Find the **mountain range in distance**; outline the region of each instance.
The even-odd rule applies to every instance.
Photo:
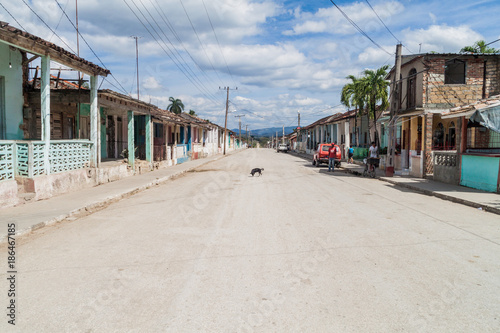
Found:
[[[276,131],[277,133],[280,138],[283,134],[283,127],[270,127],[272,128],[267,128],[251,130],[250,129],[249,134],[255,137],[267,137],[276,136]],[[285,127],[285,135],[291,134],[296,127],[297,126],[292,126],[294,127]],[[232,129],[232,131],[236,133],[238,136],[239,132],[239,129]],[[242,136],[246,136],[246,133],[244,129],[242,129],[241,134]]]

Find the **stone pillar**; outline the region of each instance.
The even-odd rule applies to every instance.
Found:
[[[41,97],[41,140],[45,142],[44,157],[44,164],[45,174],[50,174],[50,162],[49,158],[50,150],[50,86],[50,56],[41,56],[41,83],[40,87]],[[31,163],[34,161],[28,161]]]
[[[424,151],[424,174],[433,174],[433,162],[432,155],[433,133],[433,113],[429,113],[425,115],[425,126],[424,130],[425,134],[425,138],[423,143]]]
[[[134,173],[135,173],[135,155],[134,134],[134,112],[129,110],[127,113],[128,119],[128,128],[127,132],[128,136],[128,163],[131,167]]]
[[[100,153],[101,149],[100,144],[100,134],[101,130],[100,119],[100,113],[98,109],[97,79],[97,76],[91,76],[90,79],[90,117],[91,121],[90,128],[91,133],[90,138],[93,144],[92,149],[92,162],[94,167],[98,167],[100,163]]]

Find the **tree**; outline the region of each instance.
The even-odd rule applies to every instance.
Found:
[[[167,110],[172,112],[176,114],[180,114],[184,109],[184,105],[180,99],[174,99],[173,97],[169,97],[169,101],[172,102],[168,105]]]
[[[476,42],[475,42],[473,46],[467,46],[463,47],[460,51],[460,53],[489,53],[487,54],[494,53],[500,53],[500,50],[490,47],[487,46],[485,41],[484,40],[480,40]]]
[[[365,98],[364,87],[361,80],[352,75],[345,77],[352,81],[343,86],[341,94],[341,103],[348,107],[348,108],[353,107],[358,109],[355,120],[355,132],[357,128],[357,115],[362,113],[365,103]],[[357,146],[358,144],[357,139],[357,133],[355,133],[355,140],[354,145]]]
[[[197,116],[196,112],[194,110],[190,109],[189,114],[189,115],[196,116]]]
[[[376,122],[378,119],[376,112],[378,103],[380,110],[384,110],[389,107],[388,90],[389,82],[385,80],[389,66],[386,65],[376,70],[370,70],[368,69],[363,72],[364,76],[361,80],[363,87],[362,91],[365,93],[365,98],[367,105],[367,110],[368,118],[373,120],[373,124],[376,134],[377,147],[379,144],[379,135],[376,126]]]

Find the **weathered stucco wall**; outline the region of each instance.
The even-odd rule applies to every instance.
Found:
[[[498,192],[498,182],[500,163],[500,157],[479,156],[469,155],[462,155],[461,179],[460,184],[464,186],[475,188],[490,192]]]
[[[4,94],[0,100],[0,112],[2,112],[0,120],[3,124],[0,124],[0,139],[11,140],[19,140],[23,139],[24,132],[20,127],[23,122],[23,103],[24,105],[22,82],[22,57],[19,50],[13,50],[6,44],[0,43],[0,68],[0,76],[3,87],[0,87],[0,93]],[[11,64],[12,68],[10,68],[9,63]]]

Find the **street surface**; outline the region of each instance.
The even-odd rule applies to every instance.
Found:
[[[398,188],[384,182],[311,166],[311,161],[266,149],[250,149],[208,164],[179,178],[123,200],[89,216],[42,229],[17,241],[17,326],[8,325],[5,314],[0,325],[2,332],[500,332],[500,219],[498,215]],[[2,296],[8,292],[6,244],[0,250]],[[250,170],[257,167],[265,169],[262,176],[250,177]],[[2,309],[8,305],[4,296]]]

